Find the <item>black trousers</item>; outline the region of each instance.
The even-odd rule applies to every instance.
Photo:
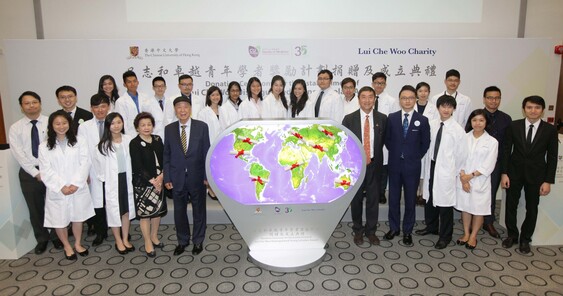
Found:
[[[29,211],[31,225],[36,239],[38,243],[46,242],[57,238],[55,231],[50,231],[50,229],[43,226],[44,224],[45,202],[46,188],[44,184],[29,174],[20,167],[19,173],[19,177],[21,189]]]
[[[353,223],[353,229],[354,233],[374,234],[377,229],[379,206],[381,179],[381,173],[376,171],[381,168],[376,168],[375,163],[371,162],[367,167],[365,177],[360,188],[355,195],[351,203],[351,212]],[[366,202],[365,208],[366,214],[366,222],[365,227],[362,222],[363,203],[364,197],[364,190]]]
[[[507,190],[506,203],[505,222],[507,229],[508,236],[517,239],[521,242],[530,242],[536,226],[539,201],[539,191],[542,184],[533,184],[527,183],[523,180],[518,180],[515,178],[510,178],[510,186]],[[517,223],[517,211],[522,188],[524,188],[526,205],[526,212],[525,219],[521,227],[521,233],[519,234]]]
[[[426,203],[425,208],[425,217],[426,227],[429,231],[434,232],[439,231],[439,240],[442,241],[448,242],[452,240],[453,230],[453,207],[442,207],[433,205],[433,185],[434,177],[435,163],[433,160],[431,163],[429,185],[429,190],[430,192],[429,199]]]

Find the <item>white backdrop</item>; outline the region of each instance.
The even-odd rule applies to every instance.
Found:
[[[359,87],[371,84],[371,74],[383,70],[389,74],[387,92],[396,97],[400,88],[405,84],[415,84],[421,81],[427,81],[432,87],[431,95],[444,91],[444,73],[454,67],[461,72],[460,92],[470,96],[475,108],[482,106],[482,90],[489,85],[497,85],[503,90],[503,102],[501,108],[516,118],[521,117],[520,102],[526,95],[537,94],[543,96],[549,105],[555,105],[559,68],[559,59],[552,50],[556,41],[549,39],[325,39],[308,40],[277,39],[191,39],[187,40],[5,40],[5,51],[9,76],[10,94],[2,98],[15,101],[23,91],[34,90],[42,96],[44,113],[48,114],[58,108],[54,93],[56,88],[65,84],[74,86],[78,89],[79,105],[88,109],[90,96],[96,92],[99,77],[105,74],[112,74],[123,92],[121,73],[131,68],[137,73],[140,81],[140,91],[152,95],[151,78],[162,74],[168,83],[167,95],[178,93],[177,78],[180,73],[191,74],[194,78],[194,91],[202,95],[211,84],[217,84],[223,91],[230,80],[240,81],[243,89],[250,76],[258,76],[263,82],[263,89],[267,92],[272,75],[279,74],[285,77],[288,92],[293,79],[302,78],[308,82],[310,91],[315,89],[316,74],[321,69],[331,69],[335,75],[334,84],[339,91],[339,82],[345,77],[350,76],[356,79]],[[11,114],[6,114],[7,127],[21,116],[18,103],[12,103]],[[131,56],[131,47],[138,47],[139,56]],[[546,116],[553,116],[554,111],[546,110]]]

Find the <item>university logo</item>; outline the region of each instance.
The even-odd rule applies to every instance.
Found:
[[[132,57],[137,57],[139,54],[139,47],[137,46],[130,46],[129,49],[131,58]]]
[[[251,57],[257,57],[259,55],[260,49],[259,47],[249,46],[248,49],[248,51]]]

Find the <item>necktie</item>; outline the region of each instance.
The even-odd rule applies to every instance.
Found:
[[[531,124],[528,131],[526,141],[527,139],[527,144],[530,145],[532,144],[532,135],[534,126],[535,125]]]
[[[187,139],[186,130],[185,132],[186,125],[182,125],[181,128],[181,137],[182,147],[185,155],[187,152]]]
[[[434,151],[433,160],[436,161],[439,148],[441,140],[443,127],[444,123],[442,121],[440,124],[440,127],[437,133],[435,147],[434,146]]]
[[[403,129],[403,135],[405,139],[407,134],[408,128],[408,115],[409,115],[407,112],[405,115],[404,113],[403,127],[402,125]]]
[[[365,153],[366,153],[367,164],[370,164],[371,160],[370,145],[371,141],[370,136],[370,130],[369,115],[366,115],[364,126],[363,135],[364,140],[363,144]]]
[[[99,138],[101,139],[103,135],[104,129],[104,121],[100,120],[96,123],[98,124]]]
[[[324,90],[323,92],[322,90],[319,96],[315,105],[315,117],[318,117],[319,115],[320,107],[322,98],[324,94]]]
[[[379,97],[380,96],[376,95],[376,100],[374,105],[374,109],[378,111],[379,111],[378,107],[379,99],[378,101]]]
[[[163,100],[159,100],[159,104],[162,111],[163,109]]]
[[[72,113],[73,112],[67,112],[70,117],[73,118]]]
[[[39,139],[39,134],[38,129],[36,125],[38,122],[38,120],[31,120],[32,125],[31,133],[32,155],[36,158],[38,158],[38,147],[40,142]]]

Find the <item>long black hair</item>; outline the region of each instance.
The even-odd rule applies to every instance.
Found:
[[[285,96],[285,87],[286,83],[283,77],[279,75],[276,75],[272,78],[270,87],[269,92],[270,93],[272,92],[274,83],[277,81],[281,81],[282,85],[283,88],[281,93],[280,94],[280,98],[283,105],[286,110],[288,109],[288,105],[287,100]]]
[[[109,99],[111,103],[111,104],[115,104],[115,101],[119,98],[118,89],[115,79],[110,75],[103,75],[100,79],[99,81],[98,94],[105,95],[107,96],[103,90],[103,84],[105,80],[109,80],[113,83],[114,87],[110,98]]]
[[[72,118],[67,112],[62,110],[59,110],[52,113],[49,117],[48,121],[47,140],[47,146],[49,150],[53,150],[56,146],[56,139],[57,135],[53,127],[54,120],[59,116],[64,118],[67,122],[69,127],[65,134],[68,141],[68,146],[73,146],[76,144],[77,140],[76,136],[72,127]]]
[[[294,118],[303,110],[308,99],[308,90],[307,92],[306,82],[302,79],[298,79],[293,82],[290,94],[291,106],[291,110],[292,118]],[[301,98],[299,99],[295,96],[294,91],[295,87],[299,84],[302,85],[303,89],[304,87],[304,92]]]
[[[104,123],[104,131],[99,143],[98,144],[98,149],[102,155],[107,156],[110,151],[112,152],[114,151],[112,143],[113,141],[113,137],[110,128],[113,121],[117,117],[121,119],[125,125],[123,118],[120,114],[116,112],[112,112],[106,116]],[[123,126],[121,133],[124,134],[124,125]]]
[[[247,92],[248,100],[251,100],[252,98],[251,86],[253,82],[257,82],[260,84],[261,90],[258,96],[261,102],[263,100],[262,91],[262,85],[260,80],[256,77],[251,77],[249,80],[246,88]]]

